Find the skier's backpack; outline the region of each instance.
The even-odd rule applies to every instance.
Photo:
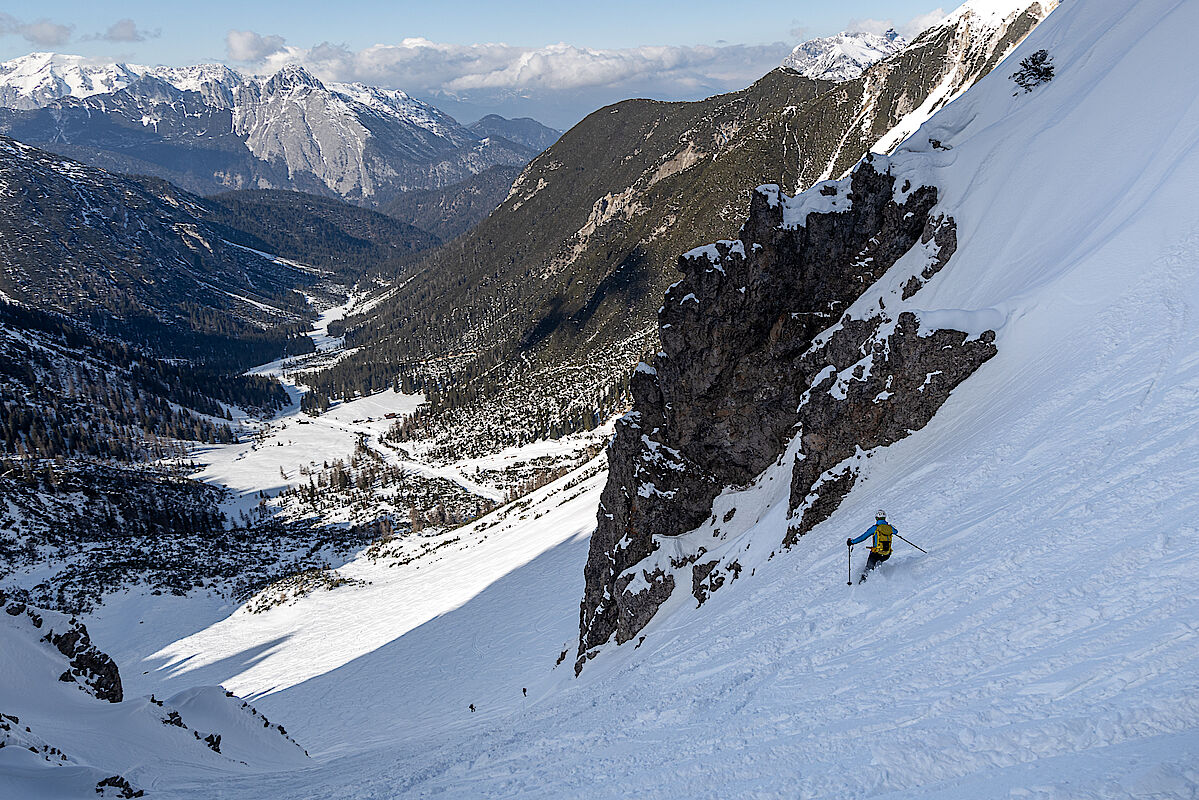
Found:
[[[891,553],[894,528],[885,522],[876,525],[875,530],[875,545],[871,549],[881,556],[886,556]]]

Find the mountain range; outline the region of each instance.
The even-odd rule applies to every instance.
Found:
[[[80,57],[37,53],[0,64],[0,133],[111,171],[158,176],[199,195],[239,189],[291,189],[338,197],[364,206],[383,206],[405,191],[443,188],[498,165],[523,165],[558,133],[533,121],[487,117],[468,129],[430,105],[401,92],[358,84],[324,84],[299,65],[290,65],[267,77],[244,76],[224,66],[148,67],[126,64],[92,64]]]
[[[731,797],[1161,800],[1199,796],[1199,587],[1191,529],[1199,507],[1199,232],[1192,198],[1199,175],[1199,84],[1189,66],[1199,4],[1178,0],[1064,2],[1053,11],[1010,0],[971,0],[948,27],[843,82],[816,81],[781,68],[737,95],[697,104],[622,103],[602,110],[538,158],[492,218],[439,250],[468,247],[487,268],[435,284],[453,298],[405,293],[442,255],[360,283],[382,289],[319,312],[308,354],[217,377],[192,360],[158,358],[58,314],[0,302],[0,392],[0,434],[18,448],[0,459],[0,796],[34,800],[89,797],[258,798]],[[506,332],[560,270],[583,281],[569,248],[552,264],[522,261],[517,238],[542,247],[531,224],[504,238],[496,213],[518,221],[526,204],[557,224],[541,194],[564,199],[576,184],[588,234],[647,215],[655,221],[716,201],[709,227],[730,232],[676,253],[669,286],[648,270],[643,360],[610,359],[631,376],[628,392],[595,431],[546,440],[541,396],[596,412],[595,375],[549,322]],[[104,275],[100,215],[120,229],[127,194],[131,230],[155,229],[153,276],[180,281],[165,230],[188,224],[207,239],[238,219],[297,216],[339,242],[375,236],[380,250],[401,241],[370,211],[278,193],[237,192],[223,213],[187,196],[9,144],[29,166],[8,167],[5,198],[39,223],[78,208],[93,271]],[[540,438],[500,450],[450,412],[473,406]],[[423,308],[439,311],[416,348],[387,350],[380,330]],[[603,337],[602,302],[584,301],[575,346],[595,360]],[[311,245],[276,220],[240,235],[301,251]],[[524,394],[506,407],[481,390],[506,370]],[[301,412],[301,380],[342,390]],[[868,118],[873,142],[844,167],[859,136],[843,118]],[[786,121],[828,128],[850,144],[792,135]],[[103,426],[90,438],[60,423],[85,410]],[[781,179],[738,188],[756,157]],[[460,420],[457,455],[426,431]],[[463,304],[477,290],[496,293],[492,315]],[[659,168],[692,147],[704,156],[668,175]],[[780,168],[820,145],[810,172]],[[880,518],[893,528],[891,547],[868,538]],[[667,183],[712,164],[711,182]],[[130,451],[91,460],[64,455],[92,448]],[[393,383],[366,397],[359,386],[387,375]],[[866,115],[862,98],[896,107]],[[67,269],[44,292],[80,279]],[[744,161],[715,148],[719,132]]]

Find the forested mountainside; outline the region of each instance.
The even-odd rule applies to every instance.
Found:
[[[354,84],[326,85],[296,64],[265,78],[248,77],[217,65],[171,68],[119,64],[91,65],[76,57],[37,53],[0,64],[0,134],[115,172],[158,176],[196,194],[209,194],[238,189],[289,189],[336,197],[370,207],[382,206],[404,191],[445,187],[497,165],[524,166],[540,149],[498,136],[500,129],[533,143],[547,140],[555,133],[531,120],[488,120],[472,131],[436,109],[399,91]]]
[[[418,190],[402,193],[381,209],[390,216],[436,235],[445,243],[475,226],[485,218],[508,197],[512,185],[523,170],[519,166],[495,166],[453,185],[434,190]]]
[[[317,391],[335,397],[391,386],[398,375],[421,370],[438,389],[442,417],[427,431],[446,437],[447,448],[470,426],[493,444],[511,443],[592,424],[617,406],[629,369],[640,354],[657,349],[653,320],[664,289],[675,280],[678,254],[705,242],[733,234],[743,218],[752,186],[773,181],[793,192],[848,170],[872,145],[894,146],[897,131],[916,124],[986,74],[1053,8],[1051,2],[1033,2],[1001,14],[982,13],[967,5],[855,79],[838,83],[810,79],[781,67],[745,90],[689,104],[631,100],[597,111],[569,131],[524,171],[505,202],[471,232],[430,254],[373,313],[345,321],[346,342],[360,349],[311,381]]]
[[[277,382],[258,376],[230,374],[210,365],[161,360],[134,345],[95,333],[61,316],[0,300],[0,434],[3,438],[1,455],[34,459],[88,458],[132,462],[184,455],[175,441],[215,442],[232,440],[228,405],[269,412],[290,402]]]
[[[312,523],[267,523],[261,516],[230,518],[221,507],[226,492],[188,478],[195,447],[228,445],[247,438],[246,414],[269,417],[295,402],[275,377],[242,373],[248,366],[315,350],[309,333],[316,311],[306,294],[327,300],[344,291],[337,281],[352,281],[366,261],[364,253],[394,252],[431,244],[436,238],[377,213],[322,198],[260,202],[264,214],[195,197],[161,180],[124,178],[0,137],[0,418],[0,491],[8,502],[0,512],[0,580],[36,572],[25,589],[44,603],[78,610],[123,585],[144,581],[181,591],[218,582],[229,591],[250,591],[298,568],[325,565],[327,554],[369,538],[369,534]],[[328,266],[314,267],[270,254],[274,244],[328,255]],[[342,254],[318,249],[315,236],[339,237]]]
[[[91,328],[147,347],[161,355],[248,366],[283,354],[312,348],[304,335],[311,314],[305,297],[294,289],[318,282],[320,274],[229,242],[227,235],[207,222],[208,211],[199,199],[162,181],[142,182],[121,177],[0,137],[0,177],[3,181],[0,209],[0,291],[8,298],[42,310],[59,312],[86,323]]]
[[[406,260],[441,243],[440,235],[390,215],[351,205],[341,200],[298,192],[278,190],[243,190],[215,195],[205,199],[206,221],[229,228],[231,241],[334,273],[341,280],[351,284],[367,270],[379,270],[385,265]]]

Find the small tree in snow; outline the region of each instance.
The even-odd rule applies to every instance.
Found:
[[[1030,92],[1037,86],[1053,79],[1055,70],[1052,57],[1047,50],[1042,49],[1023,59],[1020,63],[1020,68],[1009,77],[1026,92]]]

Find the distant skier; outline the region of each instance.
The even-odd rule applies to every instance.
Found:
[[[869,573],[879,564],[889,559],[892,553],[892,539],[897,530],[886,521],[884,510],[879,510],[876,514],[876,521],[873,526],[857,538],[847,539],[847,547],[860,543],[873,536],[873,540],[865,569],[859,579],[859,583],[863,582]]]
[[[475,712],[476,708],[472,702],[469,706],[469,709],[471,713]]]
[[[522,690],[523,696],[527,697],[527,686],[526,688],[522,688]]]

